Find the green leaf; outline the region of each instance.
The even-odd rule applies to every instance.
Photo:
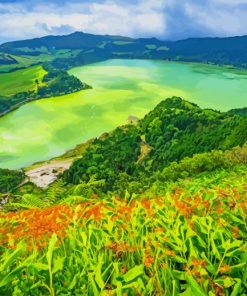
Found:
[[[119,281],[117,281],[117,285],[116,294],[118,296],[122,296],[122,283]]]
[[[223,281],[224,287],[227,288],[232,287],[230,286],[234,285],[235,282],[234,281],[231,277],[226,277]]]
[[[212,250],[213,255],[218,259],[221,260],[221,256],[216,246],[213,238],[210,239]]]
[[[68,288],[68,290],[72,290],[75,286],[77,282],[77,280],[79,276],[80,275],[76,274],[75,275],[73,278],[73,279]]]
[[[186,279],[186,280],[188,283],[192,293],[192,295],[201,296],[207,296],[207,295],[199,285],[194,279],[192,276],[188,276],[187,274]]]
[[[236,240],[232,242],[229,240],[226,241],[222,243],[222,247],[227,251],[228,251],[233,248],[237,248],[241,246],[243,243],[242,241]]]
[[[51,271],[52,260],[53,254],[53,253],[55,246],[55,245],[57,241],[57,237],[55,233],[53,233],[52,238],[50,240],[47,253],[46,255],[48,263],[48,265]]]
[[[240,271],[244,269],[243,268],[246,264],[246,262],[245,262],[232,266],[231,267],[232,272]]]
[[[204,252],[203,253],[202,251],[201,256],[206,262],[206,268],[212,275],[216,275],[217,271],[217,270],[214,266],[206,256]]]
[[[235,284],[232,292],[230,296],[237,296],[241,295],[240,292],[241,287],[241,283],[242,283],[240,279],[236,278],[237,279],[233,279],[238,283]]]
[[[104,289],[105,285],[104,281],[103,280],[101,271],[103,262],[103,258],[104,257],[100,256],[99,255],[98,260],[99,261],[97,267],[95,269],[95,280],[97,284],[100,288],[102,290]]]
[[[94,296],[99,296],[100,294],[99,292],[93,276],[91,272],[89,275],[90,284],[92,285],[93,293]]]
[[[63,269],[63,265],[65,258],[61,257],[58,257],[54,259],[53,267],[52,272],[54,275],[57,271],[61,271]]]
[[[42,262],[39,262],[32,264],[33,267],[39,271],[44,270],[48,270],[48,265],[46,264],[40,263]]]
[[[8,254],[3,258],[4,261],[2,265],[1,263],[0,272],[7,270],[10,266],[11,268],[11,264],[15,261],[17,261],[17,259],[19,256],[23,251],[23,249],[24,243],[20,243],[15,251],[10,254],[6,253]]]
[[[10,272],[4,277],[1,279],[0,283],[0,287],[7,286],[5,285],[11,284],[12,280],[21,273],[21,272],[24,268],[29,267],[31,262],[35,259],[36,254],[32,254],[14,269]]]
[[[125,274],[123,276],[119,276],[118,279],[125,282],[125,283],[129,283],[130,282],[144,273],[144,265],[142,264],[137,266],[136,266],[131,269]]]

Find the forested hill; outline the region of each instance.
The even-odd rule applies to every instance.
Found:
[[[8,42],[0,46],[0,53],[2,56],[1,63],[5,64],[12,69],[15,67],[24,66],[28,63],[35,63],[47,61],[51,61],[55,67],[59,67],[62,69],[67,69],[71,67],[108,59],[113,58],[134,58],[157,59],[196,62],[211,63],[221,65],[232,65],[238,67],[247,68],[247,36],[226,38],[194,38],[178,41],[162,41],[155,38],[141,38],[137,39],[119,36],[101,35],[96,35],[76,32],[65,36],[49,36],[21,41]]]
[[[82,158],[74,162],[70,169],[64,173],[63,179],[68,183],[79,184],[79,183],[90,184],[92,189],[94,184],[100,183],[103,191],[112,191],[120,193],[127,188],[131,193],[152,186],[152,182],[168,177],[166,169],[174,162],[178,162],[188,157],[199,155],[190,164],[195,173],[199,173],[205,171],[228,165],[228,156],[226,156],[219,151],[215,154],[204,154],[213,150],[227,150],[239,145],[243,145],[247,140],[247,118],[243,116],[228,114],[206,109],[201,109],[196,105],[175,97],[163,101],[152,111],[148,114],[136,125],[131,124],[117,128],[113,132],[105,134],[91,144],[83,155]],[[169,178],[176,173],[171,168]]]

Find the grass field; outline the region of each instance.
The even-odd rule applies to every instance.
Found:
[[[26,69],[21,69],[13,72],[7,73],[1,73],[0,76],[0,95],[7,96],[13,95],[20,92],[26,92],[24,91],[34,90],[37,86],[35,82],[36,79],[38,79],[40,83],[42,79],[47,72],[43,69],[41,65],[35,65],[37,66],[33,66]]]
[[[246,265],[247,259],[246,232],[247,190],[246,183],[247,179],[246,168],[242,168],[235,172],[229,173],[222,171],[210,177],[205,176],[200,179],[185,180],[168,186],[167,191],[160,195],[148,193],[144,196],[128,196],[121,200],[116,196],[102,197],[95,195],[85,199],[80,192],[81,185],[77,186],[68,198],[58,204],[48,206],[46,199],[42,199],[43,208],[26,205],[27,210],[0,214],[0,295],[93,295],[123,295],[127,296],[142,295],[173,296],[230,296],[247,295],[247,272]],[[51,195],[55,195],[63,200],[63,189],[54,187],[47,195],[51,201]]]

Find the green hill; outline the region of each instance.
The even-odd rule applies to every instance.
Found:
[[[24,180],[23,171],[0,170],[2,201],[0,205],[4,210],[0,214],[0,295],[7,295],[146,295],[245,295],[247,286],[246,218],[247,146],[247,117],[204,109],[174,96],[164,101],[137,123],[126,125],[87,143],[86,147],[68,152],[76,158],[80,157],[58,180],[43,190],[28,182],[21,185]]]
[[[72,67],[113,58],[129,58],[160,59],[191,62],[211,63],[219,65],[230,65],[243,68],[247,68],[247,57],[246,53],[247,43],[247,36],[226,38],[194,38],[177,41],[162,41],[155,38],[142,38],[136,39],[122,36],[96,35],[78,32],[72,34],[63,36],[47,36],[28,40],[8,42],[0,46],[0,52],[5,55],[4,62],[5,64],[11,60],[11,64],[8,69],[13,69],[14,66],[19,67],[19,61],[22,62],[18,56],[29,60],[29,63],[38,63],[46,61],[50,61],[54,66],[63,69],[67,69]],[[17,63],[12,63],[16,59]]]
[[[69,74],[65,71],[60,70],[53,67],[49,64],[44,64],[42,65],[30,66],[30,67],[13,71],[8,73],[4,73],[0,74],[0,116],[5,115],[6,113],[19,107],[23,104],[38,99],[62,95],[86,89],[91,88],[74,76]]]
[[[163,170],[173,162],[181,160],[199,153],[209,152],[213,150],[220,150],[224,151],[236,146],[244,144],[247,140],[247,118],[241,116],[228,114],[206,109],[201,109],[196,105],[175,97],[163,101],[152,111],[145,116],[137,125],[129,125],[118,128],[112,132],[105,134],[90,145],[80,159],[74,162],[68,171],[65,172],[63,178],[68,183],[77,184],[82,182],[87,184],[90,180],[101,181],[105,184],[102,187],[104,192],[111,191],[119,193],[123,193],[127,185],[131,192],[137,192],[152,185],[152,176],[155,176],[156,181],[162,177]]]

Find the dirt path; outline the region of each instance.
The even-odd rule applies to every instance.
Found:
[[[44,188],[45,188],[50,184],[56,180],[58,175],[64,171],[69,168],[72,162],[72,158],[67,160],[56,160],[52,161],[42,164],[39,166],[28,171],[26,171],[26,174],[29,178],[31,182],[32,182],[39,187]]]

